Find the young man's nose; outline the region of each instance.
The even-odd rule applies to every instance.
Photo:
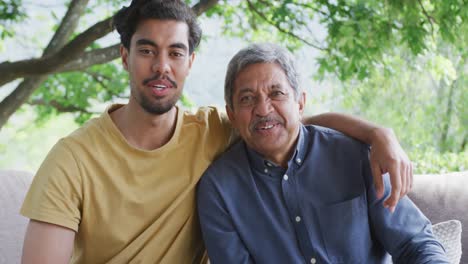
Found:
[[[170,70],[169,61],[167,57],[163,55],[160,55],[155,58],[152,66],[152,70],[161,74],[167,74]]]

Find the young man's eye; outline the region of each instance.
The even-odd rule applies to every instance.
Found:
[[[185,56],[185,54],[181,52],[172,52],[171,55],[175,57],[181,57]]]
[[[153,51],[149,49],[140,49],[139,52],[140,53],[144,55],[149,55],[153,54]]]

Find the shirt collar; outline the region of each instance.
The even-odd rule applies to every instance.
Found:
[[[247,150],[248,157],[251,167],[259,173],[275,177],[277,173],[281,178],[286,169],[273,162],[266,159],[260,154],[256,151],[249,147],[244,143],[245,147]],[[306,148],[308,140],[308,135],[305,130],[307,129],[301,124],[300,127],[298,140],[295,149],[294,153],[291,158],[288,162],[288,169],[293,166],[298,167],[302,166],[306,152]]]

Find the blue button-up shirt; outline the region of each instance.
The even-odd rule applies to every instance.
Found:
[[[434,239],[429,221],[406,196],[401,200],[393,214],[383,207],[382,200],[377,199],[373,185],[368,156],[369,147],[333,130],[309,126],[301,126],[295,151],[286,168],[279,167],[248,147],[241,141],[234,145],[208,168],[199,184],[198,195],[198,210],[204,239],[212,263],[389,263],[391,253],[396,263],[448,263],[442,246]],[[387,177],[385,183],[387,196],[391,189]]]

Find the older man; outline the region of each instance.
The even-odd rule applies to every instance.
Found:
[[[298,75],[291,56],[287,51],[273,44],[258,44],[247,47],[236,54],[229,64],[225,84],[226,109],[231,123],[239,132],[243,140],[234,145],[208,168],[199,184],[198,195],[198,209],[203,233],[209,256],[214,263],[388,263],[390,253],[396,263],[448,263],[443,248],[433,236],[430,222],[407,197],[403,198],[393,214],[384,208],[375,191],[369,163],[369,147],[336,131],[312,126],[304,126],[300,123],[306,99],[298,84]]]

